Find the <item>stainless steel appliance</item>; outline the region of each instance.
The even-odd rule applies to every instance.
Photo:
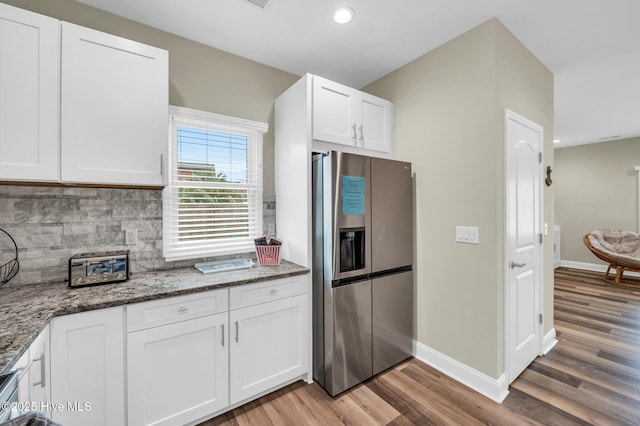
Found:
[[[16,372],[9,373],[0,375],[0,423],[5,422],[15,417],[16,414],[19,414],[17,402],[18,400],[18,373]]]
[[[127,250],[96,253],[84,253],[75,255],[69,259],[69,272],[68,285],[71,287],[80,287],[90,285],[103,284],[127,281],[130,277],[130,270],[129,251]]]
[[[313,377],[328,393],[334,396],[411,356],[412,348],[413,306],[413,277],[412,180],[410,163],[388,160],[332,151],[326,154],[318,154],[313,157],[312,175],[313,219]]]

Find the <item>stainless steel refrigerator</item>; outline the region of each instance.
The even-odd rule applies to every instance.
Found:
[[[413,304],[413,280],[412,265],[413,257],[412,182],[410,163],[331,151],[326,154],[314,154],[312,171],[313,227],[313,377],[330,395],[334,396],[411,356],[412,350]]]

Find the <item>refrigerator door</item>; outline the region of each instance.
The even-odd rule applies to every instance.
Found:
[[[372,250],[371,271],[376,272],[388,270],[413,264],[413,231],[411,163],[375,158],[371,158],[371,164],[371,233],[372,239],[371,244]]]
[[[405,359],[409,358],[412,354],[413,318],[413,271],[404,272],[381,276],[372,280],[372,322],[373,336],[372,340],[373,354],[373,375],[377,374]]]
[[[332,151],[324,161],[323,179],[324,183],[324,227],[323,231],[325,235],[324,247],[325,253],[325,262],[330,258],[331,271],[325,270],[325,276],[335,280],[357,277],[371,272],[371,238],[370,175],[370,161],[369,157]],[[330,247],[331,253],[326,252]],[[331,187],[331,191],[326,190]]]
[[[325,361],[325,389],[334,396],[364,381],[372,376],[372,328],[371,315],[372,311],[371,298],[371,280],[366,280],[332,288],[332,303],[325,300],[325,307],[333,307],[333,332],[325,334],[325,338],[331,341],[324,344],[327,357]]]

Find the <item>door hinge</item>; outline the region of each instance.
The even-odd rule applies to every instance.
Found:
[[[542,152],[539,152],[539,163],[542,163]]]
[[[539,313],[539,323],[542,324],[543,324],[543,314],[541,313]]]

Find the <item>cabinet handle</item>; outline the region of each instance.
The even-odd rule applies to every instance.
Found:
[[[511,265],[510,263],[511,269],[517,268],[521,268],[527,265],[525,264],[527,263],[517,263],[513,261],[511,261]]]
[[[221,336],[222,334],[221,341],[221,345],[223,348],[225,343],[224,334],[224,324],[222,324],[221,327]]]
[[[163,154],[160,154],[160,175],[163,176],[164,176],[164,171],[163,162],[164,164],[163,158]]]
[[[179,308],[178,307],[177,312],[179,314],[184,314],[188,312],[188,307],[185,307],[183,306]]]
[[[269,293],[271,294],[269,295],[275,295],[279,292],[278,291],[277,289],[271,289]]]
[[[360,141],[364,141],[363,129],[363,125],[362,124],[359,126],[360,134]]]
[[[356,128],[356,124],[354,123],[352,127],[353,131],[353,138],[354,142],[357,141],[357,135]]]
[[[44,388],[46,386],[45,379],[45,355],[44,353],[40,356],[41,357],[33,360],[34,361],[39,361],[40,363],[40,380],[39,382],[35,382],[31,385],[35,386],[40,385],[41,388]]]
[[[239,341],[239,322],[237,321],[235,321],[235,331],[236,329],[235,342],[238,343]]]

